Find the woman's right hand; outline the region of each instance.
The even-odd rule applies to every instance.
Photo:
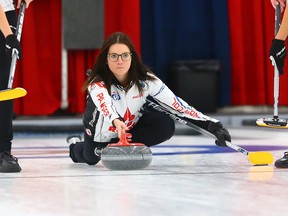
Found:
[[[122,134],[127,133],[125,132],[129,129],[124,122],[119,119],[115,119],[113,120],[113,124],[116,128],[118,133],[118,138],[121,139]]]

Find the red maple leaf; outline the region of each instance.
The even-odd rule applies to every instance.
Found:
[[[126,123],[127,127],[131,129],[135,124],[136,123],[133,123],[134,118],[135,120],[135,115],[132,115],[128,107],[123,117],[124,122]],[[116,128],[112,126],[110,126],[108,130],[112,132],[115,132],[116,130]]]
[[[123,117],[125,124],[126,122],[127,127],[131,128],[136,124],[133,124],[133,120],[135,119],[135,115],[132,115],[129,109],[128,107]]]

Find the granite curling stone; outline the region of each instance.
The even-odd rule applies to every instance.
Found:
[[[104,166],[109,169],[114,170],[133,170],[142,169],[147,167],[151,164],[152,160],[152,153],[150,148],[145,145],[141,143],[130,143],[126,138],[132,135],[126,133],[122,135],[122,136],[118,143],[109,144],[102,150],[101,155],[101,161]]]

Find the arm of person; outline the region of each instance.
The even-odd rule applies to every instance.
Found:
[[[231,137],[228,131],[223,127],[222,123],[218,120],[205,115],[191,106],[186,102],[174,94],[158,77],[155,81],[149,82],[149,94],[158,104],[177,116],[183,118],[188,121],[208,131],[216,136],[218,140],[217,139],[215,143],[219,146],[227,146],[225,140],[231,142]]]
[[[288,11],[286,8],[285,10],[282,21],[281,20],[281,24],[278,32],[276,36],[275,35],[275,39],[281,40],[285,41],[287,37],[288,33]]]
[[[281,24],[279,30],[272,42],[269,53],[271,61],[273,66],[277,67],[279,74],[283,74],[284,72],[283,67],[284,69],[284,64],[287,54],[285,43],[288,33],[288,11],[286,8],[281,22]]]
[[[108,92],[104,83],[105,82],[97,82],[92,84],[91,84],[88,89],[90,95],[93,102],[97,108],[98,111],[104,116],[104,120],[107,121],[112,125],[118,130],[118,136],[122,136],[123,130],[127,130],[128,129],[123,121],[122,121],[113,104],[112,99]]]
[[[26,4],[26,8],[28,8],[30,3],[34,0],[25,0]],[[24,0],[18,0],[17,4],[17,8],[20,8],[21,2]]]
[[[0,29],[3,34],[5,38],[9,35],[13,34],[12,30],[11,30],[10,26],[6,17],[6,15],[1,4],[0,5]]]
[[[282,12],[284,10],[285,6],[286,0],[270,0],[273,7],[276,9],[276,6],[280,4],[281,10]]]
[[[11,29],[5,13],[1,4],[0,5],[0,29],[3,34],[5,38],[5,51],[8,56],[12,56],[13,53],[16,52],[18,58],[21,58],[21,49],[19,41],[18,41],[16,36],[13,33]]]

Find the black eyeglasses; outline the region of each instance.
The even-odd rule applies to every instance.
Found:
[[[111,53],[107,55],[108,59],[112,62],[117,62],[120,56],[121,56],[121,57],[123,61],[127,61],[131,59],[131,57],[132,53],[126,52],[121,54]]]

